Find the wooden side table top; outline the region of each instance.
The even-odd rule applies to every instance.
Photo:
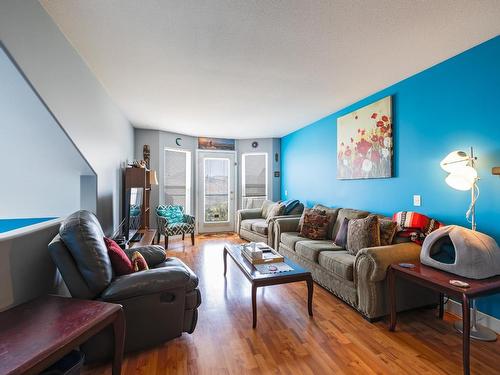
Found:
[[[414,268],[407,268],[403,267],[398,264],[393,264],[390,266],[399,276],[409,279],[421,284],[425,282],[426,286],[431,287],[436,290],[455,296],[460,296],[464,294],[470,298],[474,298],[485,295],[494,293],[500,290],[500,276],[497,276],[485,279],[478,280],[466,278],[427,266],[423,265],[417,261]],[[468,288],[460,288],[449,283],[450,280],[458,280],[466,282],[470,285]]]
[[[65,347],[78,341],[78,339],[96,333],[110,323],[114,316],[121,313],[121,305],[89,300],[81,300],[56,296],[44,296],[0,313],[0,374],[19,374],[32,371],[39,364]]]

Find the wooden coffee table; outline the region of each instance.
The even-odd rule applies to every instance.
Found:
[[[313,315],[312,307],[313,289],[313,281],[311,273],[285,257],[284,262],[294,269],[291,271],[273,274],[261,274],[241,253],[241,249],[240,245],[226,244],[224,247],[223,257],[224,261],[224,276],[226,275],[227,269],[227,254],[231,257],[242,272],[252,285],[252,302],[253,324],[253,328],[256,328],[257,322],[257,314],[256,291],[258,287],[283,284],[288,283],[304,281],[307,283],[308,293],[308,310],[309,316]]]

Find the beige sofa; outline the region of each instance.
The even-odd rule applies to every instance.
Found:
[[[292,217],[299,218],[305,206],[301,203],[294,208],[288,215],[275,217],[267,223],[266,218],[270,209],[275,202],[269,200],[265,200],[261,208],[244,209],[237,211],[237,232],[242,239],[255,242],[263,242],[271,246],[274,244],[274,221],[279,218],[288,217],[286,218]]]
[[[369,212],[352,209],[338,208],[334,209],[318,206],[326,210],[332,218],[327,240],[312,240],[299,236],[299,217],[287,218],[279,218],[274,221],[274,248],[284,255],[310,271],[315,281],[359,311],[366,318],[371,321],[376,320],[388,314],[388,305],[386,287],[386,278],[388,266],[393,263],[418,261],[421,247],[413,242],[395,243],[390,245],[362,249],[355,256],[348,253],[345,249],[334,244],[333,241],[344,219],[362,218],[368,216]],[[397,295],[398,311],[406,310],[418,307],[438,304],[438,297],[436,293],[404,280],[397,280]]]

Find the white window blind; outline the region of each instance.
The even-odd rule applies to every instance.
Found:
[[[250,205],[255,206],[256,202],[260,203],[267,198],[267,184],[268,180],[267,173],[267,153],[251,153],[247,154],[243,154],[242,163],[242,207],[244,208]]]
[[[165,204],[179,205],[183,206],[186,213],[190,213],[190,203],[191,199],[190,195],[191,187],[191,154],[189,151],[179,150],[165,149],[164,160],[164,194]]]

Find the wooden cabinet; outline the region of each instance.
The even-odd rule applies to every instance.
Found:
[[[150,196],[151,192],[150,175],[150,171],[145,169],[145,168],[127,167],[124,174],[124,187],[125,191],[130,188],[142,188],[144,189],[142,210],[141,215],[141,229],[148,229],[150,226]],[[123,194],[124,199],[126,199],[126,193]]]

